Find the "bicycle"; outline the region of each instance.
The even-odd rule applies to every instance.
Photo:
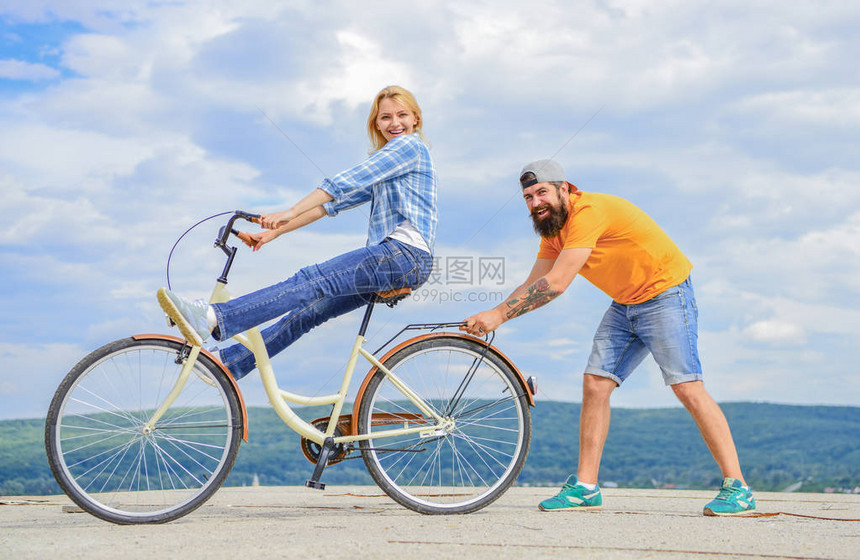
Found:
[[[364,349],[365,336],[375,304],[384,303],[392,307],[409,293],[401,291],[370,296],[338,393],[320,396],[303,396],[280,389],[258,327],[232,337],[253,351],[269,402],[286,425],[300,435],[303,454],[315,465],[307,487],[325,489],[320,479],[325,468],[343,460],[361,457],[375,483],[397,503],[423,514],[462,514],[477,511],[498,499],[515,481],[525,462],[531,439],[530,406],[534,406],[535,378],[525,379],[513,363],[492,344],[492,337],[478,338],[442,329],[458,327],[461,323],[409,324],[373,353]],[[84,510],[101,519],[118,524],[164,523],[182,517],[205,503],[225,481],[248,434],[247,409],[235,379],[213,354],[183,338],[160,334],[143,334],[114,341],[88,354],[67,374],[54,395],[46,420],[45,439],[50,468],[63,491]],[[209,301],[229,301],[226,282],[238,248],[228,245],[230,235],[247,236],[232,228],[237,219],[253,221],[259,216],[237,210],[220,230],[215,244],[228,258]],[[342,414],[359,356],[371,366],[357,392],[351,413]],[[331,415],[308,422],[301,418],[289,405],[332,405]],[[380,352],[409,330],[430,331],[399,343],[377,359]]]

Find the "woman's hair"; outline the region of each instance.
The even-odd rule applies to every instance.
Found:
[[[380,149],[388,142],[376,126],[376,120],[379,113],[379,106],[383,99],[392,99],[397,103],[414,113],[417,119],[414,131],[425,141],[422,130],[423,121],[420,108],[412,93],[405,89],[396,85],[392,85],[381,90],[376,96],[374,101],[368,118],[367,125],[368,134],[372,144],[371,153]]]

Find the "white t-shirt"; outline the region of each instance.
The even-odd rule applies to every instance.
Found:
[[[408,220],[403,220],[388,237],[417,248],[430,254],[431,252],[426,242],[421,234],[417,230]]]

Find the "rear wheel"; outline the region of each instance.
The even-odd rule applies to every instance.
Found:
[[[238,396],[221,369],[201,353],[180,394],[154,426],[148,426],[148,421],[174,387],[182,368],[182,363],[177,363],[183,344],[169,339],[136,340],[129,338],[113,342],[91,353],[73,368],[58,388],[48,412],[45,437],[48,458],[53,474],[67,495],[84,510],[102,519],[119,524],[162,523],[181,517],[203,504],[220,486],[228,475],[237,455],[243,426]]]
[[[446,424],[441,425],[406,398],[383,371],[378,370],[370,380],[361,401],[359,413],[359,433],[379,435],[360,443],[364,460],[373,479],[394,500],[412,510],[428,514],[461,514],[479,510],[499,498],[515,480],[522,468],[529,450],[531,430],[529,405],[521,383],[512,369],[493,352],[488,352],[480,341],[451,336],[420,340],[403,348],[386,360],[383,365],[420,397]],[[420,433],[381,437],[393,429],[424,427]]]

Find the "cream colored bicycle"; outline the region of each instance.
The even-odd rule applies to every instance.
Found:
[[[408,294],[375,294],[369,301],[337,394],[303,397],[280,388],[257,327],[233,338],[253,351],[270,404],[287,426],[302,436],[302,451],[315,466],[306,486],[323,489],[320,479],[325,467],[346,459],[361,457],[373,479],[388,496],[409,509],[426,514],[459,514],[477,511],[499,498],[516,479],[526,461],[531,435],[530,409],[536,389],[534,378],[525,379],[512,362],[486,340],[440,329],[455,328],[461,323],[408,325],[373,354],[364,348],[365,334],[376,302],[392,305]],[[209,352],[180,338],[159,334],[142,334],[111,342],[82,359],[63,380],[52,401],[46,421],[46,448],[51,468],[62,489],[80,507],[101,519],[120,524],[168,522],[187,514],[208,500],[226,479],[236,459],[242,439],[247,441],[248,419],[240,389],[229,371]],[[212,293],[211,302],[228,301],[226,283],[237,249],[228,245],[236,219],[255,220],[255,215],[236,210],[214,243],[228,258]],[[342,414],[359,357],[371,364],[348,413]],[[332,405],[331,415],[307,423],[288,405]],[[377,357],[408,330],[431,331],[404,341]]]

